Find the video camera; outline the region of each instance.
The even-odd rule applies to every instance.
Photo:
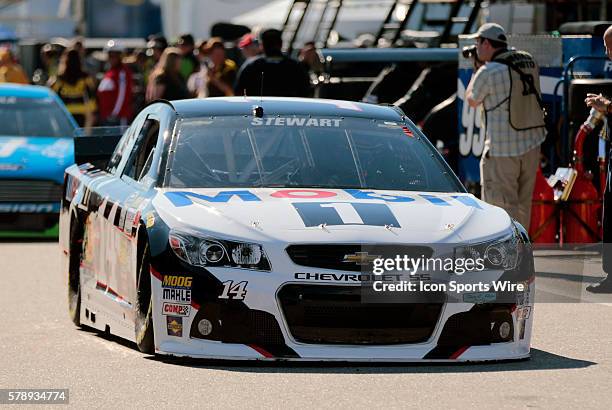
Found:
[[[477,49],[476,45],[470,45],[462,48],[462,54],[464,58],[468,59],[477,57]]]

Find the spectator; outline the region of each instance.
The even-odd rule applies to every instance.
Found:
[[[590,293],[612,293],[612,160],[612,148],[608,156],[608,168],[603,203],[603,232],[602,267],[607,276],[597,284],[591,285],[586,288]],[[610,128],[612,124],[612,100],[601,95],[588,93],[585,101],[586,105],[593,108],[606,115],[608,119],[604,126],[607,126],[606,135],[612,135]],[[608,59],[612,60],[612,26],[609,26],[604,34],[604,41],[605,49]]]
[[[123,63],[131,69],[133,77],[133,102],[134,112],[137,113],[146,105],[145,100],[147,68],[148,59],[145,51],[141,49],[137,49],[131,54],[123,59]]]
[[[19,64],[16,63],[13,56],[11,52],[8,48],[2,48],[0,51],[0,83],[13,83],[28,84],[29,81],[27,76]]]
[[[85,62],[86,54],[86,50],[83,42],[83,38],[79,37],[75,37],[70,43],[69,49],[70,48],[76,50],[79,54],[82,64]]]
[[[236,79],[237,65],[233,60],[227,59],[224,45],[220,38],[211,38],[200,51],[207,57],[205,63],[200,65],[200,70],[191,76],[188,83],[188,88],[191,93],[199,98],[226,96],[233,96],[233,85]]]
[[[321,57],[318,52],[315,46],[315,42],[306,42],[302,48],[299,52],[298,56],[298,60],[302,65],[307,72],[311,72],[315,74],[320,74],[323,70],[323,63]]]
[[[539,70],[532,56],[526,52],[508,48],[505,31],[499,24],[486,23],[471,37],[476,38],[476,55],[474,59],[475,72],[466,90],[466,98],[471,108],[483,104],[486,124],[485,146],[480,163],[481,173],[482,199],[504,209],[527,229],[530,224],[531,203],[537,169],[540,157],[540,145],[545,138],[545,125],[540,93]]]
[[[261,48],[256,36],[252,33],[248,33],[241,37],[238,46],[245,60],[248,60],[257,56],[261,54]]]
[[[41,67],[37,68],[34,72],[32,78],[32,82],[37,85],[46,85],[49,79],[57,75],[58,63],[59,57],[61,53],[59,46],[49,43],[43,45],[40,52]]]
[[[49,81],[49,85],[59,96],[64,102],[68,110],[73,116],[80,127],[92,127],[94,124],[97,106],[95,98],[95,86],[92,78],[83,70],[81,57],[78,50],[72,48],[64,51],[60,59],[59,67],[57,76],[52,77]]]
[[[235,88],[235,95],[241,95],[245,93],[250,96],[276,96],[305,97],[310,94],[310,85],[308,75],[296,61],[282,54],[282,41],[281,32],[275,29],[270,29],[261,33],[261,40],[264,56],[256,57],[244,63],[239,72]]]
[[[84,39],[81,37],[77,37],[72,40],[70,48],[72,48],[78,51],[80,56],[83,70],[89,74],[94,74],[96,71],[96,66],[95,59],[88,59],[87,52],[84,43]]]
[[[155,64],[159,61],[164,50],[168,47],[168,43],[165,37],[160,35],[153,35],[149,36],[147,44],[147,50],[146,52],[148,57],[152,58]]]
[[[122,63],[122,56],[125,48],[115,40],[109,40],[104,50],[108,57],[108,62],[109,68],[104,75],[98,87],[97,93],[98,99],[100,123],[107,126],[118,125],[127,125],[131,120],[133,113],[132,97],[133,93],[132,75],[131,70]]]
[[[165,49],[159,62],[151,74],[147,87],[146,100],[149,102],[159,99],[174,100],[190,98],[191,96],[180,73],[181,53],[179,49],[171,47]]]
[[[323,72],[323,64],[322,59],[315,46],[315,42],[306,42],[299,52],[298,56],[298,60],[304,71],[309,75],[311,84],[317,84],[320,76]],[[310,97],[313,93],[312,87],[310,90]]]
[[[182,34],[179,38],[177,45],[180,50],[181,57],[180,62],[180,73],[186,83],[187,79],[188,80],[191,75],[199,70],[199,62],[197,58],[194,53],[195,45],[194,39],[192,35],[188,34]]]

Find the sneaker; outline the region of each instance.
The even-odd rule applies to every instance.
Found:
[[[600,294],[605,293],[612,293],[612,275],[609,275],[607,278],[600,282],[599,283],[587,286],[586,290],[589,292],[594,293]]]

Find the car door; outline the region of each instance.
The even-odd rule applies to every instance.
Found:
[[[136,236],[142,211],[151,201],[155,193],[154,187],[156,183],[165,142],[164,137],[166,130],[172,130],[174,117],[168,108],[147,114],[137,132],[136,138],[127,158],[119,170],[120,176],[110,195],[114,201],[114,209],[113,227],[108,230],[107,258],[110,273],[109,282],[117,291],[120,298],[119,302],[125,309],[126,316],[133,317],[133,304],[136,298],[136,276],[138,256],[137,238]]]
[[[127,195],[121,183],[120,176],[121,167],[126,161],[139,133],[143,123],[143,118],[139,116],[122,136],[115,149],[104,172],[98,171],[105,175],[88,186],[81,202],[85,204],[86,215],[83,240],[84,250],[81,273],[87,292],[91,292],[91,304],[105,306],[105,311],[117,318],[123,319],[123,309],[120,304],[129,305],[129,301],[123,297],[116,285],[113,259],[116,246],[114,246],[114,231],[117,225],[117,219],[120,215],[118,204],[121,198]]]

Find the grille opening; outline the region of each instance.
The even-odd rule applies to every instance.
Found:
[[[0,202],[60,202],[62,194],[62,185],[52,181],[38,180],[0,180]]]
[[[351,271],[364,272],[371,271],[372,267],[371,262],[365,263],[360,263],[345,261],[347,256],[352,255],[358,255],[361,253],[366,253],[370,256],[378,256],[384,258],[394,258],[398,255],[406,255],[413,258],[418,258],[422,256],[428,259],[433,253],[432,248],[426,246],[412,245],[378,245],[356,244],[305,244],[301,245],[291,245],[287,247],[286,252],[294,263],[301,266],[347,271]]]
[[[425,342],[432,336],[444,303],[361,303],[361,288],[357,286],[335,286],[290,284],[283,287],[279,293],[279,298],[282,310],[292,335],[296,341],[304,343],[323,344],[396,344]]]

